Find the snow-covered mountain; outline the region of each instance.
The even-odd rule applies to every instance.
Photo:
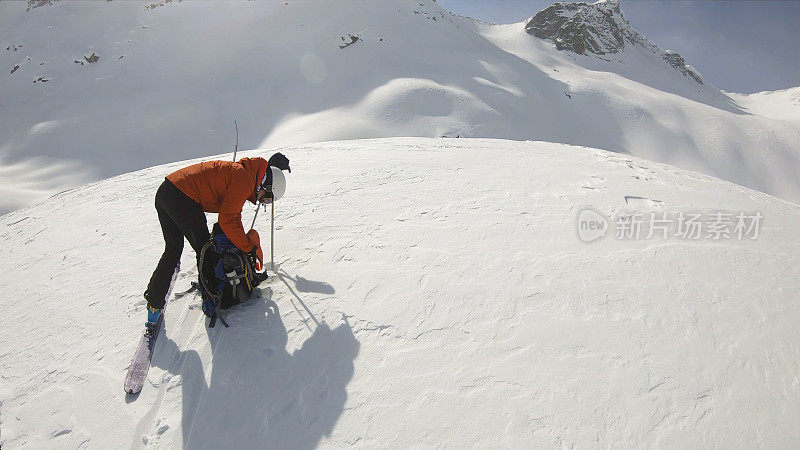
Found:
[[[173,162],[86,185],[0,217],[0,343],[0,444],[4,448],[246,448],[573,447],[788,448],[800,443],[800,367],[800,297],[800,206],[728,182],[627,155],[554,143],[466,139],[395,138],[311,144],[283,148],[293,159],[287,194],[276,206],[276,261],[281,275],[261,287],[261,295],[229,312],[230,328],[205,329],[197,293],[185,293],[196,274],[193,252],[187,250],[144,391],[135,399],[124,397],[123,378],[145,319],[142,292],[163,245],[151,199],[164,175],[191,162]],[[667,235],[616,236],[627,211],[673,219],[691,211],[704,212],[701,238],[675,236],[677,220]],[[713,213],[763,215],[763,223],[744,235],[713,238]],[[585,214],[610,226],[596,242],[584,243],[581,232],[576,223]],[[269,215],[261,214],[255,227],[268,236]],[[243,220],[249,224],[254,211],[246,209]],[[271,149],[241,154],[267,156]]]
[[[586,31],[587,52],[526,33],[526,23],[492,26],[448,13],[432,0],[341,1],[288,1],[236,2],[0,2],[0,98],[0,212],[32,204],[62,190],[102,178],[162,163],[234,150],[234,117],[239,125],[239,149],[262,148],[329,140],[394,136],[479,137],[545,141],[581,145],[644,157],[717,177],[794,201],[800,201],[800,124],[742,104],[739,97],[718,91],[708,79],[699,84],[680,57],[658,49],[628,25],[615,1],[580,6],[560,28],[570,36]],[[572,6],[554,6],[533,17],[553,18],[559,25]]]
[[[795,330],[800,317],[800,99],[797,89],[748,95],[720,92],[673,51],[663,50],[629,25],[616,1],[553,5],[522,23],[495,26],[451,14],[431,0],[190,2],[156,2],[0,1],[0,125],[0,213],[0,278],[0,448],[131,448],[496,447],[794,447],[800,440],[800,338]],[[165,174],[199,159],[230,159],[237,118],[240,156],[267,156],[278,148],[293,161],[286,195],[276,206],[276,259],[278,275],[262,286],[259,296],[229,311],[230,328],[205,328],[198,295],[188,289],[197,274],[192,253],[187,248],[144,390],[138,398],[124,397],[121,385],[146,315],[142,293],[163,245],[152,196]],[[255,223],[263,238],[270,232],[265,213]]]

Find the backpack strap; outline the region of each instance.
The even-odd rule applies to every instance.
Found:
[[[226,328],[230,325],[217,313],[220,309],[221,294],[214,295],[212,290],[209,288],[203,275],[204,262],[207,251],[214,248],[213,240],[208,240],[201,249],[200,257],[198,264],[198,279],[199,283],[198,287],[201,292],[203,303],[203,313],[210,318],[209,328],[214,328],[218,317]]]

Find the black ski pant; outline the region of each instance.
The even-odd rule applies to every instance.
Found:
[[[210,238],[205,215],[200,205],[185,194],[166,178],[157,191],[155,198],[155,206],[165,242],[165,248],[148,285],[145,295],[148,305],[159,309],[163,308],[175,273],[178,266],[184,245],[184,237],[188,240],[198,259],[203,246]]]

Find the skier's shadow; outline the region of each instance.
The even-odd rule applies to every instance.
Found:
[[[290,354],[286,349],[288,337],[276,303],[271,300],[271,290],[262,291],[262,298],[254,298],[229,310],[227,317],[230,328],[218,326],[207,330],[212,352],[212,365],[210,382],[207,386],[201,358],[195,351],[177,352],[185,358],[180,367],[183,402],[182,422],[183,448],[279,448],[310,449],[316,447],[321,438],[329,435],[342,413],[347,397],[346,387],[354,374],[354,361],[360,346],[347,322],[332,330],[324,323],[319,324],[302,346]],[[176,345],[171,340],[167,345]]]
[[[298,276],[293,277],[281,269],[278,269],[278,277],[285,283],[286,283],[284,279],[289,279],[295,283],[295,288],[300,292],[310,292],[330,295],[335,293],[333,286],[325,282],[310,280],[298,275]]]

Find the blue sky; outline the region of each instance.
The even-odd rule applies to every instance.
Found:
[[[660,47],[677,51],[702,74],[705,80],[723,90],[746,93],[800,86],[800,1],[692,1],[620,0],[624,15],[635,28]],[[482,20],[499,23],[521,22],[554,2],[538,0],[437,0],[442,7],[452,12]]]

